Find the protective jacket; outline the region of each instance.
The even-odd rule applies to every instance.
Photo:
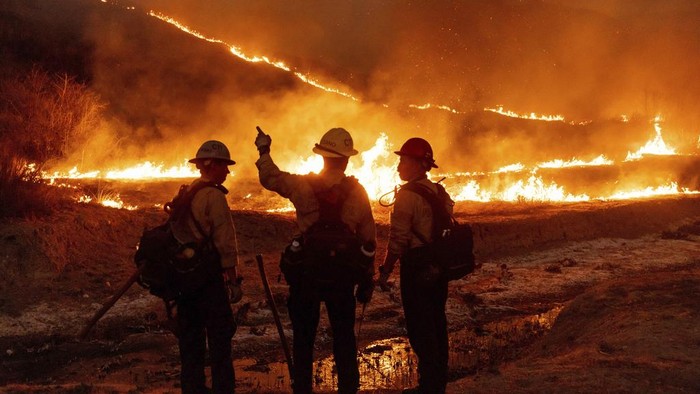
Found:
[[[416,232],[422,236],[426,241],[432,241],[432,232],[433,214],[429,203],[422,197],[416,193],[408,191],[399,190],[397,194],[391,217],[391,226],[388,249],[391,254],[402,255],[410,249],[418,247],[424,244],[415,233]],[[412,181],[430,189],[432,192],[437,193],[437,188],[435,184],[426,178]],[[445,203],[446,208],[451,215],[453,208],[454,202],[449,198]]]
[[[235,227],[231,216],[229,207],[224,193],[216,187],[205,187],[196,193],[191,204],[192,215],[186,215],[187,219],[175,223],[172,228],[175,236],[181,243],[198,242],[210,236],[220,256],[222,269],[236,267],[238,263],[238,251]],[[207,181],[203,178],[199,178],[190,185]],[[205,234],[200,233],[195,220],[199,225]]]
[[[259,173],[259,178],[262,186],[269,190],[273,191],[290,200],[296,209],[297,224],[302,234],[319,219],[319,205],[309,180],[312,175],[299,175],[281,171],[273,161],[269,154],[263,154],[256,163]],[[361,244],[369,242],[375,244],[376,232],[374,220],[366,191],[362,188],[355,188],[348,197],[343,206],[340,219],[349,226],[356,234]],[[329,187],[340,182],[345,176],[342,170],[324,170],[319,175],[320,179]]]

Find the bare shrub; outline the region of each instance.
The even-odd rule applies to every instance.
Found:
[[[68,75],[51,75],[35,67],[25,75],[16,75],[0,80],[0,91],[4,92],[0,98],[0,216],[19,216],[36,211],[50,211],[51,207],[63,193],[42,187],[41,172],[45,165],[52,160],[63,158],[69,151],[83,142],[88,132],[99,124],[104,106],[99,97],[86,86],[77,82]]]

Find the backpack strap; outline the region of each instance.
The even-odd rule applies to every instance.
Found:
[[[444,199],[440,196],[447,193],[442,185],[434,183],[438,189],[437,193],[432,192],[427,186],[414,182],[410,182],[401,186],[400,190],[406,190],[417,194],[427,201],[433,213],[432,232],[434,238],[440,235],[438,233],[439,231],[438,222],[442,221],[444,225],[450,225],[454,223],[455,219],[447,210],[444,205]],[[429,243],[427,239],[413,228],[410,230],[419,240],[425,244]]]
[[[170,202],[166,203],[164,206],[165,211],[170,215],[168,221],[177,221],[187,212],[192,219],[199,233],[207,240],[211,240],[211,235],[204,232],[203,228],[199,222],[197,221],[191,208],[192,201],[197,193],[201,190],[207,187],[214,187],[227,194],[228,190],[222,185],[207,181],[203,181],[190,185],[181,185],[178,195]]]
[[[319,218],[317,222],[321,222],[336,221],[341,222],[341,212],[346,200],[352,191],[359,183],[355,177],[349,176],[345,176],[340,182],[329,187],[325,185],[320,177],[314,177],[309,181],[319,206]]]

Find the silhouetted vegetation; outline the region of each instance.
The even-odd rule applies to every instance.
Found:
[[[41,174],[42,169],[52,160],[60,159],[81,142],[88,132],[99,124],[103,105],[99,97],[85,86],[66,74],[52,75],[36,67],[25,75],[17,74],[0,79],[0,89],[3,93],[0,99],[0,216],[18,216],[49,211],[60,201],[62,193],[56,188],[48,188],[43,185]]]

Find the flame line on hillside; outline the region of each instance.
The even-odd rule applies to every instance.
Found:
[[[202,40],[213,43],[225,45],[233,55],[245,61],[253,63],[257,63],[261,62],[267,64],[284,71],[292,73],[296,78],[309,85],[327,92],[337,94],[355,101],[360,100],[348,93],[342,91],[338,89],[325,86],[318,81],[307,76],[299,72],[294,71],[282,61],[275,61],[271,60],[266,56],[248,56],[238,47],[227,43],[222,40],[208,37],[197,31],[179,22],[173,18],[151,10],[147,14],[160,20],[176,27],[182,31]]]
[[[297,71],[293,71],[292,68],[281,61],[274,61],[266,56],[250,56],[245,54],[240,47],[227,43],[220,39],[208,37],[201,33],[164,14],[150,10],[147,14],[169,24],[174,26],[182,31],[205,41],[226,46],[233,55],[245,61],[253,63],[264,63],[284,71],[292,73],[296,78],[309,85],[327,92],[336,94],[360,103],[360,100],[351,94],[336,88],[329,87],[322,84],[317,80]],[[524,119],[546,121],[556,121],[565,122],[564,115],[539,115],[534,112],[526,115],[521,114],[508,110],[504,110],[503,105],[499,105],[494,108],[485,108],[482,110],[493,112],[505,116]],[[434,109],[443,110],[455,114],[463,114],[466,112],[444,105],[427,103],[421,105],[409,104],[408,107],[421,110]],[[570,124],[586,125],[592,121],[572,122]]]

